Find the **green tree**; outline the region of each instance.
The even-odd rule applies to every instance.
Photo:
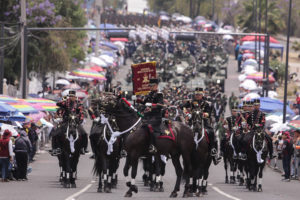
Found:
[[[282,11],[279,7],[278,4],[278,0],[273,0],[275,1],[268,1],[268,32],[272,34],[276,34],[285,29],[285,22],[283,18],[282,17]],[[241,12],[238,16],[237,24],[238,23],[246,32],[254,32],[255,30],[255,22],[253,14],[253,10],[255,9],[253,6],[253,1],[247,0],[243,1],[243,12]],[[265,26],[265,18],[266,4],[266,0],[261,0],[261,27],[264,28]],[[259,11],[259,7],[257,10],[257,18],[258,20]]]

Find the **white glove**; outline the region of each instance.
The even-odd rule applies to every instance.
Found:
[[[134,101],[137,99],[136,96],[137,95],[132,95],[131,99]]]
[[[238,130],[238,127],[234,126],[233,129],[234,131]]]
[[[193,115],[189,114],[187,115],[190,120],[192,117],[192,116]]]
[[[227,129],[228,129],[228,125],[224,125],[224,128]]]
[[[100,121],[100,117],[98,117],[94,119],[95,122],[99,122]]]
[[[152,103],[146,103],[145,106],[150,107],[152,106]]]

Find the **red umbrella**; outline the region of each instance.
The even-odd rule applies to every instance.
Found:
[[[241,41],[255,41],[255,36],[251,35],[247,36],[246,36],[241,39]],[[279,43],[275,38],[271,37],[270,38],[270,43]],[[263,42],[265,41],[265,36],[260,36],[260,41]],[[259,41],[259,36],[256,36],[256,40]]]
[[[104,71],[105,70],[101,67],[97,65],[93,65],[95,66],[90,67],[90,69],[95,71],[100,72]]]
[[[260,82],[263,80],[263,73],[261,72],[255,72],[257,73],[249,74],[246,78],[246,79],[250,79],[255,81]],[[270,83],[274,83],[275,81],[274,77],[270,74],[269,77],[269,81]]]
[[[128,38],[110,38],[110,41],[115,42],[115,41],[128,42]]]

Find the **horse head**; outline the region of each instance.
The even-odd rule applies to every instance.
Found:
[[[255,132],[255,139],[254,143],[255,147],[258,151],[263,150],[265,147],[265,133],[264,133],[263,129],[257,129]]]
[[[202,130],[203,117],[202,119],[202,112],[198,110],[196,110],[192,112],[191,123],[192,121],[193,129],[197,132]]]
[[[78,125],[77,120],[77,116],[73,113],[72,112],[69,116],[68,121],[67,136],[67,137],[70,141],[72,135],[73,139],[77,140],[79,136],[78,134],[77,127]]]

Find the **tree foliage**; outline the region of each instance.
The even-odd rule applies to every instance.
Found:
[[[83,48],[85,32],[79,31],[51,31],[47,32],[41,31],[33,31],[28,34],[28,72],[35,71],[40,74],[44,74],[48,72],[59,71],[63,71],[68,69],[75,63],[84,59],[85,55]],[[55,27],[59,26],[64,27],[82,27],[86,24],[86,20],[84,10],[82,6],[84,0],[66,0],[62,1],[56,0],[32,0],[27,2],[26,8],[27,21],[28,27]],[[20,77],[20,41],[14,48],[5,51],[5,75],[11,83]],[[10,23],[19,21],[20,13],[20,1],[1,0],[1,12],[0,17]],[[18,26],[13,28],[13,31],[20,36],[20,30]],[[7,32],[5,36],[9,36]]]

